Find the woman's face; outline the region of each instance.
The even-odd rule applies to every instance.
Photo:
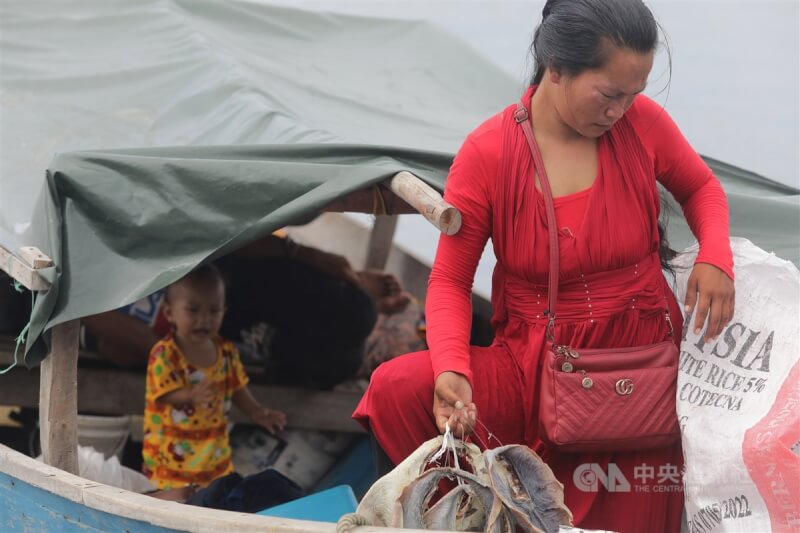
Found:
[[[556,109],[561,119],[570,127],[584,137],[595,138],[607,131],[619,120],[631,105],[636,95],[643,91],[653,64],[654,52],[642,53],[626,48],[620,48],[612,46],[606,64],[602,67],[585,71],[577,75],[557,74],[550,73],[551,81],[560,86],[555,101]]]

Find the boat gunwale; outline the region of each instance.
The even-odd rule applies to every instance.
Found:
[[[159,499],[92,481],[48,465],[0,444],[0,471],[23,482],[93,510],[170,529],[203,533],[220,533],[228,531],[242,532],[333,533],[337,525],[333,523],[272,517],[193,506],[189,507],[181,503]],[[390,528],[363,526],[354,529],[353,533],[391,532],[410,531]]]

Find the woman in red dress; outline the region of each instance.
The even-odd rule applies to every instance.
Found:
[[[537,72],[522,101],[528,109],[555,199],[560,263],[556,337],[566,344],[588,348],[630,347],[658,342],[668,337],[662,309],[665,296],[677,331],[682,327],[681,312],[661,269],[663,235],[658,226],[660,204],[657,181],[678,199],[700,246],[684,304],[696,330],[705,326],[705,339],[716,338],[733,315],[732,253],[729,246],[727,201],[719,183],[661,107],[643,95],[658,39],[657,25],[649,9],[639,0],[547,0],[533,44]],[[514,121],[515,104],[472,131],[455,158],[446,184],[445,199],[460,210],[463,222],[459,234],[441,237],[429,284],[427,310],[429,350],[403,356],[378,367],[354,417],[372,433],[391,461],[398,463],[426,440],[443,431],[446,422],[466,431],[481,447],[523,442],[538,452],[565,486],[565,500],[578,526],[622,531],[679,531],[683,504],[680,444],[656,450],[609,453],[565,453],[543,443],[539,436],[538,386],[545,349],[548,258],[547,220],[534,165],[522,130]],[[492,288],[494,343],[488,347],[470,347],[471,289],[477,263],[486,242],[491,237],[497,261]]]

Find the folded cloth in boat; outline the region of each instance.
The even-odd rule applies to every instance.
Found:
[[[268,469],[258,473],[244,477],[235,472],[219,478],[206,487],[197,491],[187,499],[186,504],[225,510],[252,513],[300,498],[307,494],[294,482],[275,470]]]

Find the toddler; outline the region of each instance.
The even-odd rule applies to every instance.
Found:
[[[248,379],[234,344],[218,335],[225,311],[225,285],[217,268],[210,264],[198,268],[168,287],[165,292],[164,311],[173,331],[155,344],[149,354],[146,387],[143,453],[145,473],[159,489],[171,489],[193,484],[203,486],[233,470],[227,427],[231,401],[255,423],[273,433],[284,428],[286,420],[284,413],[262,407],[247,387]]]

